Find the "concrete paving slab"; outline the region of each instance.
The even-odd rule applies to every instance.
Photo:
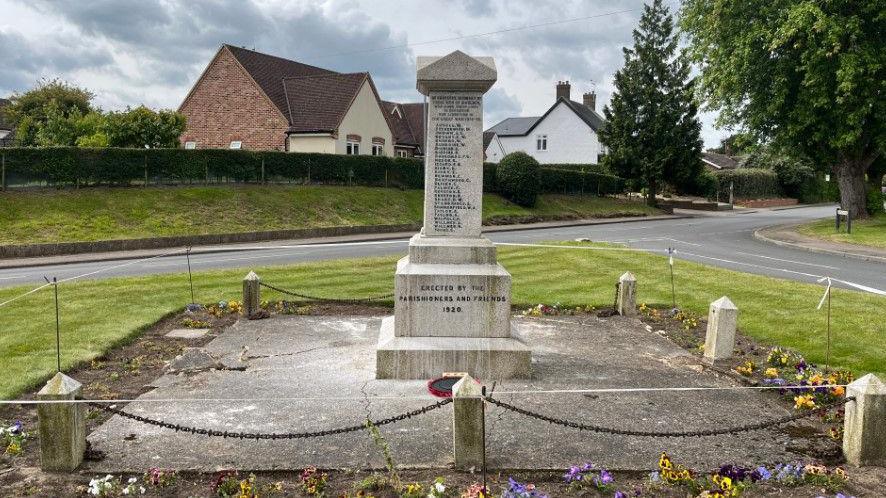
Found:
[[[170,338],[191,339],[199,339],[205,337],[211,329],[173,329],[164,336]]]
[[[377,317],[306,317],[292,316],[237,323],[204,347],[213,357],[235,359],[246,366],[244,371],[210,370],[179,377],[126,406],[128,412],[194,427],[233,431],[268,432],[313,431],[359,424],[368,416],[375,419],[397,415],[438,401],[427,394],[425,380],[378,380],[374,379]],[[788,411],[758,390],[609,393],[540,393],[535,391],[628,387],[734,386],[733,382],[702,369],[698,359],[646,328],[636,318],[583,316],[552,319],[514,319],[521,336],[533,352],[533,378],[526,380],[511,380],[495,385],[496,398],[555,417],[618,428],[676,430],[731,426],[783,416]],[[726,462],[749,464],[799,458],[785,448],[790,438],[778,429],[747,433],[740,436],[681,439],[657,439],[599,435],[562,428],[490,407],[487,416],[488,464],[493,468],[559,469],[587,459],[614,469],[643,470],[653,467],[661,451],[666,450],[679,461],[696,468],[712,468]],[[327,468],[383,468],[383,460],[366,432],[288,441],[241,441],[177,433],[114,416],[89,436],[93,448],[107,453],[106,460],[86,464],[96,472],[142,471],[152,466],[208,471],[231,467],[256,470],[298,469],[311,465]],[[452,405],[381,428],[397,462],[404,467],[445,467],[452,464]]]

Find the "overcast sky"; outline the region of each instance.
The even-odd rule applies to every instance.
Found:
[[[487,128],[508,116],[539,116],[553,103],[555,82],[568,79],[572,84],[572,98],[581,102],[581,93],[595,89],[598,95],[598,112],[611,97],[613,75],[622,65],[622,47],[628,45],[642,9],[641,0],[327,0],[64,0],[0,0],[0,97],[30,88],[38,79],[58,77],[93,90],[97,105],[108,110],[143,104],[150,107],[177,108],[197,77],[223,42],[344,72],[370,71],[383,99],[407,102],[421,99],[415,88],[415,55],[443,55],[458,48],[470,54],[494,56],[500,79],[485,97]],[[715,146],[727,132],[713,128],[711,114],[702,118],[705,146]],[[483,36],[472,35],[579,18],[583,20]],[[679,2],[670,0],[673,12]]]

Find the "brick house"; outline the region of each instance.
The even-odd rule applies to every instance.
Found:
[[[414,150],[417,145],[413,136],[403,132],[401,120],[392,118],[386,103],[382,102],[369,73],[341,73],[254,51],[225,44],[217,52],[181,104],[179,111],[187,117],[187,128],[180,138],[185,148],[232,148],[394,156],[396,150]],[[398,137],[408,142],[399,145]]]

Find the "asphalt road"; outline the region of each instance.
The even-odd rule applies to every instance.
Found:
[[[588,226],[579,226],[490,233],[488,238],[497,243],[533,244],[546,241],[588,238],[594,241],[616,242],[640,249],[666,251],[669,246],[676,249],[675,258],[741,271],[806,282],[814,282],[824,276],[875,289],[886,290],[886,264],[786,248],[759,241],[753,237],[754,230],[766,226],[810,220],[832,216],[833,207],[818,207],[721,214],[678,220],[646,221]],[[398,254],[405,253],[407,243],[405,239],[315,246],[279,247],[293,243],[281,242],[268,244],[266,249],[251,247],[235,251],[191,255],[191,266],[194,271],[224,268],[251,267],[331,259]],[[179,255],[139,261],[82,262],[0,270],[0,286],[8,286],[43,283],[44,275],[61,279],[88,274],[82,277],[95,279],[112,277],[182,272],[187,270],[185,257]],[[852,288],[849,284],[837,282],[836,286]]]

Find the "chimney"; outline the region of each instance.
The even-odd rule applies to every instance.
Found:
[[[570,99],[570,92],[571,86],[568,80],[564,82],[559,80],[556,86],[556,98],[558,99],[562,97],[568,100]]]
[[[596,96],[594,92],[583,93],[583,104],[593,110],[595,110]]]

